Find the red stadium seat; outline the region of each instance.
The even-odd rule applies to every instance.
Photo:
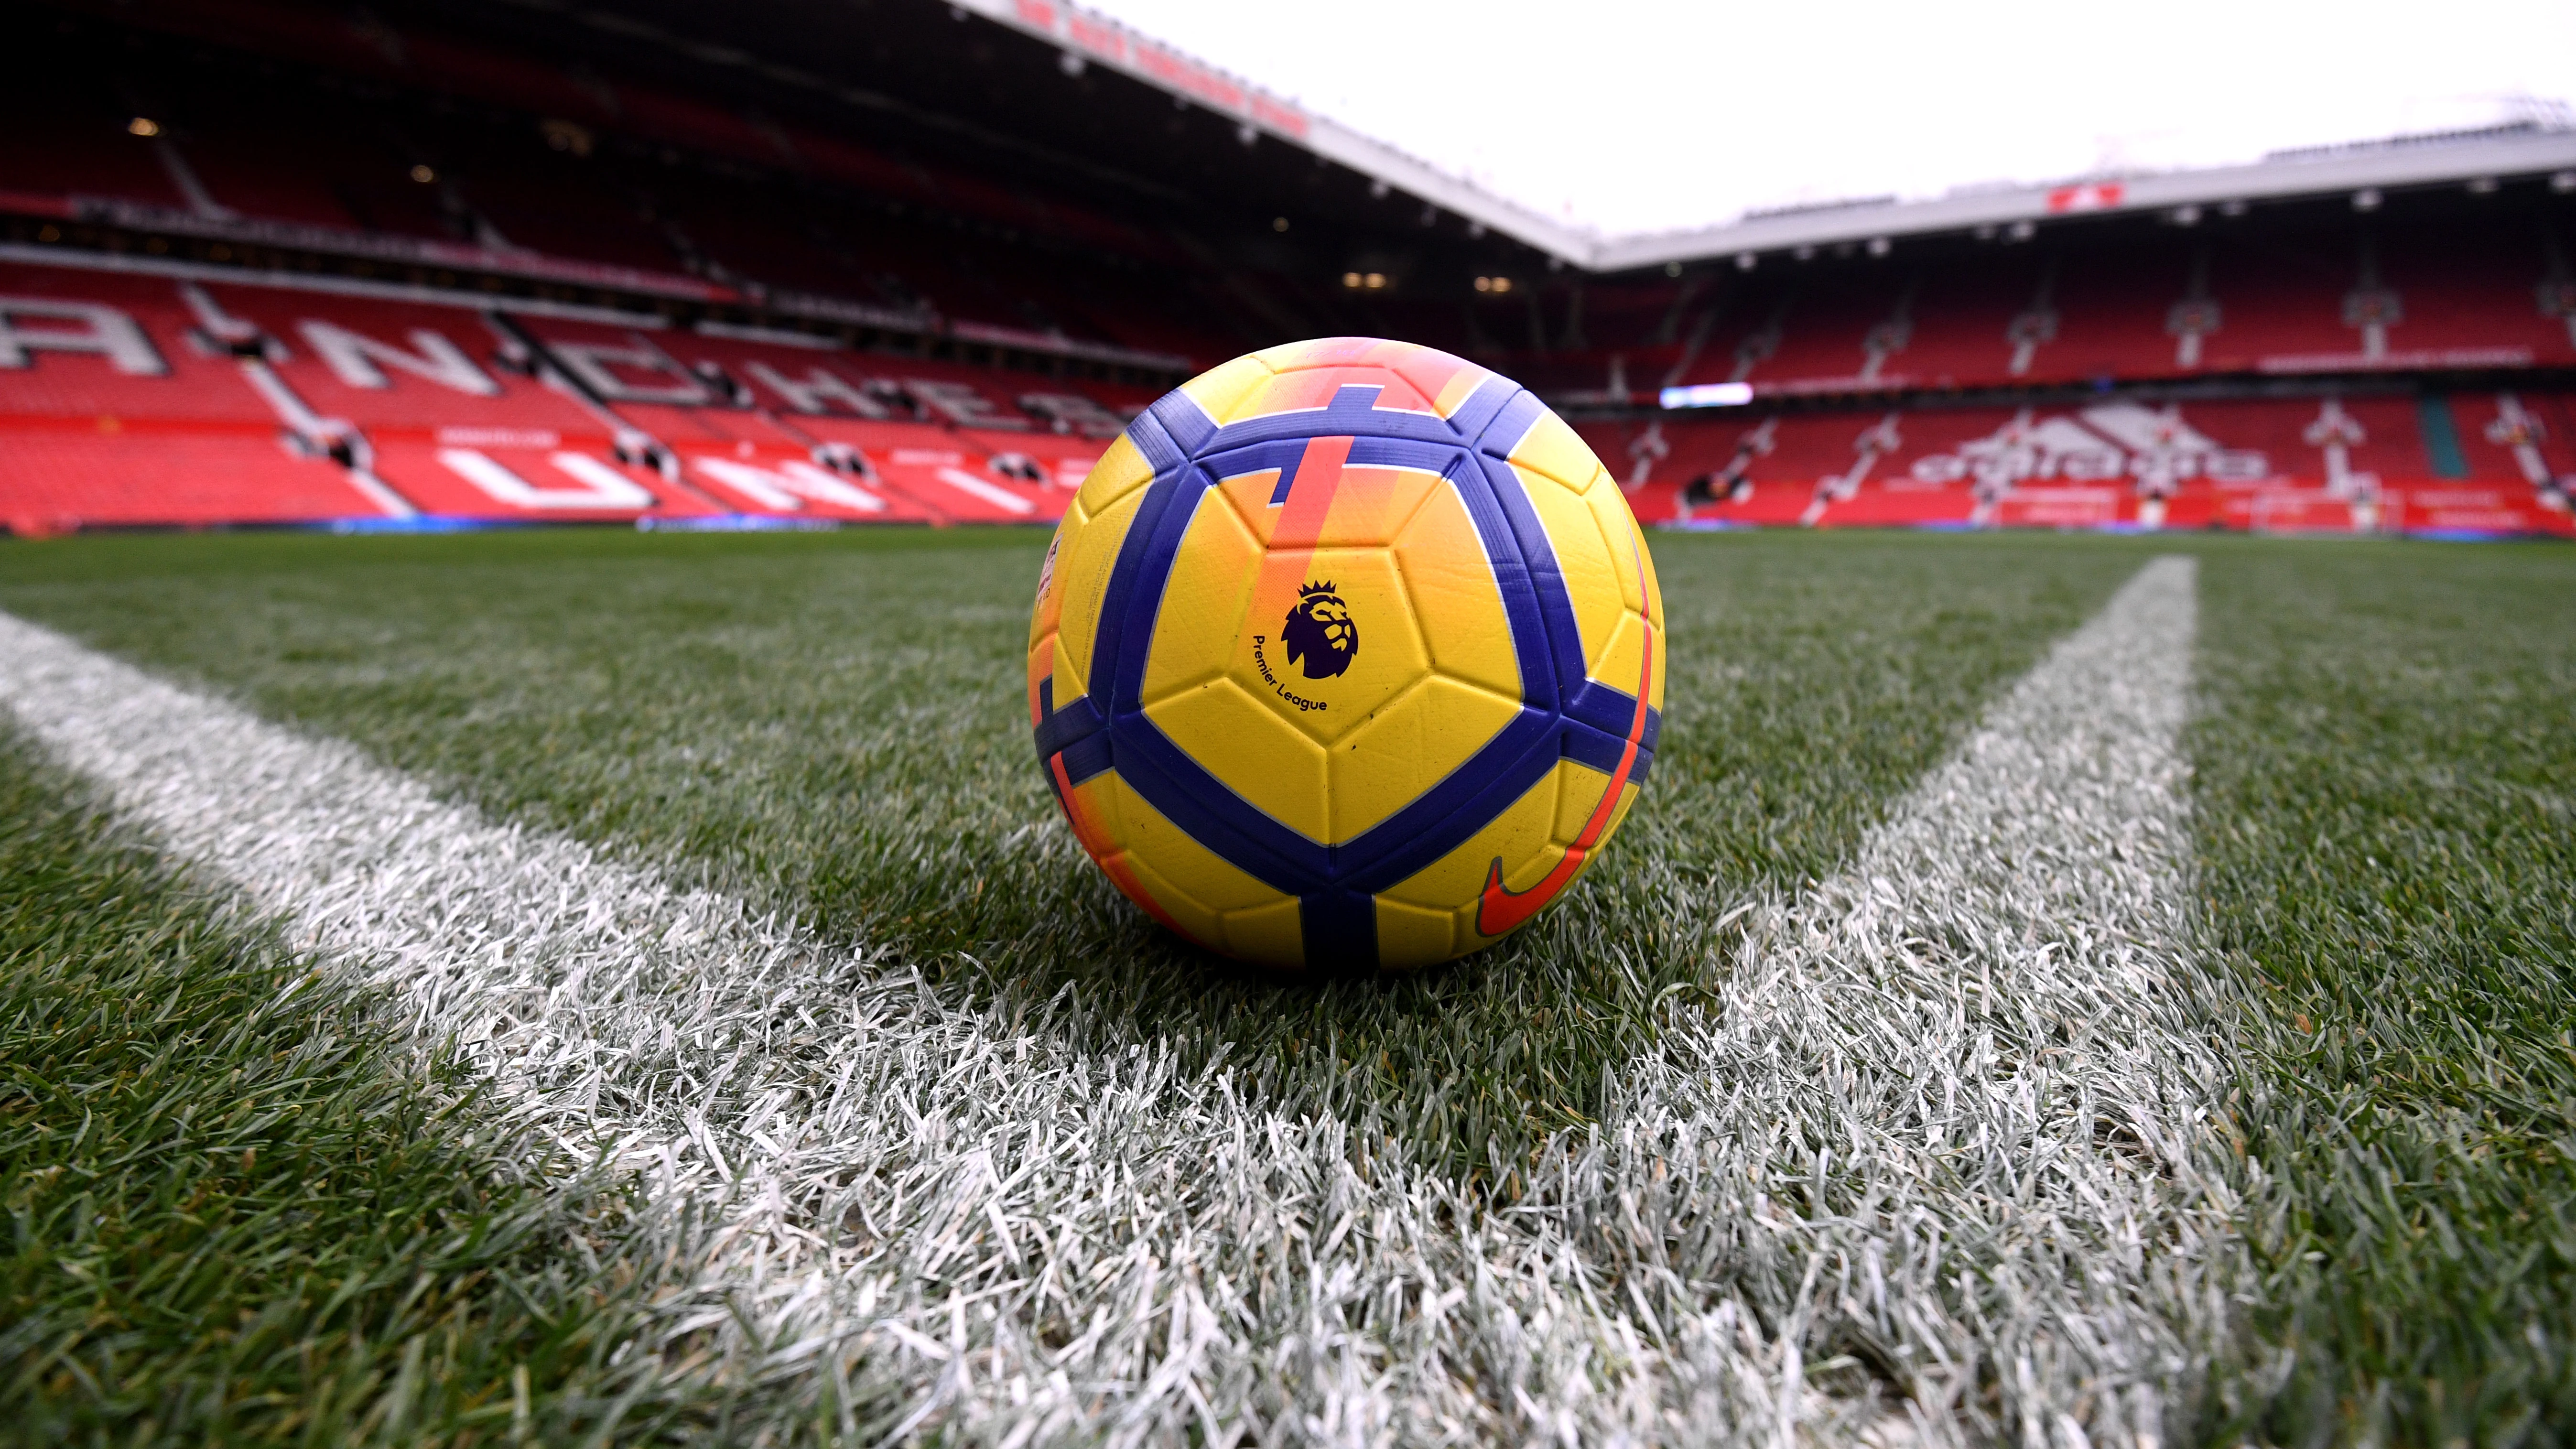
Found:
[[[232,431],[199,426],[173,430],[144,426],[51,426],[14,418],[0,424],[0,525],[25,536],[104,526],[304,523],[383,519],[386,511],[352,484],[349,473],[336,464],[291,453],[274,428]]]
[[[564,444],[527,446],[532,441],[503,434],[487,438],[459,429],[442,439],[392,441],[376,449],[376,469],[386,482],[425,513],[438,516],[515,521],[626,521],[645,516],[702,517],[732,511],[689,484],[617,462],[605,449]]]
[[[10,417],[89,420],[104,417],[274,428],[275,413],[244,380],[237,362],[203,334],[176,285],[169,280],[66,269],[0,265],[0,376]]]

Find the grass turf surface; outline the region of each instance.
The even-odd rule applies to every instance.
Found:
[[[1664,992],[1700,979],[1722,943],[1714,924],[1744,900],[1830,873],[1877,814],[1959,736],[1987,697],[2094,610],[2143,554],[2114,542],[1976,539],[1934,550],[1907,539],[1829,539],[1826,551],[1762,540],[1668,539],[1658,552],[1674,639],[1667,720],[1650,799],[1578,893],[1497,951],[1415,980],[1314,985],[1252,975],[1165,937],[1080,859],[1033,762],[1018,679],[1041,535],[917,532],[775,539],[664,539],[592,532],[393,542],[293,538],[104,540],[88,577],[5,589],[0,602],[129,657],[246,697],[263,712],[358,741],[389,763],[446,781],[490,810],[682,865],[722,888],[800,912],[829,935],[892,947],[937,979],[1040,1007],[1072,988],[1063,1016],[1096,1047],[1167,1037],[1194,1054],[1223,1050],[1272,1102],[1373,1123],[1434,1164],[1504,1185],[1544,1133],[1588,1117],[1610,1070],[1646,1045]]]
[[[1275,1103],[1369,1122],[1422,1157],[1505,1190],[1528,1144],[1594,1109],[1605,1073],[1650,1041],[1663,993],[1705,979],[1734,905],[1833,871],[1869,823],[1958,737],[1980,705],[2167,540],[1864,537],[1658,538],[1675,651],[1665,745],[1645,804],[1583,888],[1503,949],[1412,981],[1309,985],[1255,978],[1170,943],[1079,862],[1030,760],[1016,677],[1039,539],[1027,533],[882,533],[773,540],[562,533],[463,539],[153,538],[12,546],[0,555],[0,604],[420,771],[501,815],[569,831],[804,915],[827,934],[889,945],[960,990],[1041,1007],[1099,1047],[1151,1036],[1230,1056]],[[2563,551],[2223,541],[2186,544],[2204,554],[2200,830],[2212,940],[2248,987],[2248,1078],[2233,1110],[2256,1189],[2247,1229],[2269,1272],[2247,1324],[2263,1350],[2219,1372],[2246,1428],[2284,1442],[2373,1436],[2431,1444],[2567,1431],[2571,1294],[2571,923],[2567,821],[2576,695],[2576,560]]]
[[[14,740],[0,734],[0,1172],[10,1237],[0,1248],[0,1441],[23,1444],[569,1442],[603,1430],[637,1442],[723,1421],[717,1387],[639,1349],[652,1282],[620,1261],[604,1272],[583,1245],[615,1236],[619,1201],[543,1191],[522,1144],[474,1139],[474,1106],[450,1073],[420,1066],[307,962],[228,922],[145,851],[122,841]]]
[[[2576,862],[2576,554],[2562,547],[2366,546],[2214,549],[2203,570],[2202,717],[2193,739],[2201,799],[2200,843],[2212,941],[2259,1004],[2244,1015],[2251,1074],[2234,1116],[2259,1175],[2248,1230],[2267,1280],[2252,1322],[2269,1347],[2236,1385],[2248,1429],[2277,1443],[2388,1442],[2440,1445],[2563,1441],[2576,1431]]]

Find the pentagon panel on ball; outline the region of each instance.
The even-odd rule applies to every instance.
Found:
[[[1172,930],[1210,949],[1260,963],[1342,972],[1427,965],[1477,950],[1521,925],[1568,886],[1605,845],[1647,777],[1661,718],[1665,622],[1650,554],[1621,492],[1583,441],[1533,395],[1503,377],[1436,350],[1372,338],[1295,343],[1233,360],[1185,384],[1139,415],[1084,482],[1046,558],[1033,617],[1027,681],[1038,754],[1079,841],[1126,895]]]

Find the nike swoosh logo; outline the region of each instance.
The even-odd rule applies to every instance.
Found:
[[[1538,913],[1579,873],[1607,831],[1641,748],[1649,710],[1648,700],[1653,670],[1654,631],[1649,627],[1644,637],[1635,709],[1620,759],[1591,815],[1575,841],[1545,878],[1526,891],[1514,892],[1504,885],[1500,857],[1494,858],[1479,902],[1475,926],[1480,935],[1490,938],[1505,935]],[[1643,547],[1639,545],[1641,596],[1644,584]]]

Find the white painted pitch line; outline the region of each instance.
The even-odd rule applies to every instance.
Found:
[[[912,1424],[976,1440],[1164,1442],[1191,1432],[1311,1441],[1485,1439],[1498,1413],[1448,1362],[1472,1362],[1455,1341],[1471,1266],[1442,1224],[1473,1217],[1473,1206],[1441,1184],[1363,1180],[1338,1122],[1293,1122],[1242,1104],[1225,1074],[1178,1079],[1168,1052],[1081,1059],[932,993],[914,976],[826,946],[720,896],[683,890],[574,842],[491,822],[338,742],[306,738],[0,614],[0,696],[33,736],[179,859],[225,883],[367,987],[424,1047],[456,1050],[491,1080],[512,1124],[587,1151],[606,1144],[663,1212],[637,1254],[700,1253],[705,1291],[672,1309],[670,1332],[712,1332],[737,1355],[738,1383],[806,1363],[909,1406]]]
[[[1525,1210],[1494,1217],[1452,1183],[1373,1162],[1337,1121],[1290,1120],[1241,1101],[1223,1073],[1184,1079],[1156,1052],[1087,1060],[943,999],[918,981],[562,840],[492,823],[338,743],[307,739],[0,615],[0,693],[33,734],[182,859],[229,882],[374,989],[424,1044],[454,1043],[495,1083],[515,1122],[577,1146],[612,1143],[668,1218],[653,1228],[700,1257],[704,1290],[668,1326],[712,1332],[773,1375],[800,1364],[886,1395],[906,1428],[1013,1445],[1059,1440],[1461,1444],[1532,1438],[1753,1443],[1888,1424],[1868,1377],[1826,1362],[1847,1344],[1924,1401],[1918,1435],[2116,1433],[2151,1412],[2190,1315],[2157,1288],[2206,1239],[2200,1198],[2157,1194],[2158,1169],[2187,1184],[2194,1067],[2174,876],[2182,848],[2173,743],[2188,677],[2189,564],[2158,563],[2050,658],[1864,850],[1858,872],[1768,916],[1707,1017],[1685,1023],[1611,1127],[1568,1153]],[[2020,1424],[1982,1425],[1964,1384],[1990,1384]],[[2095,1139],[2094,1120],[2123,1121],[2145,1151]],[[1827,1211],[1794,1210],[1810,1167]]]
[[[2218,989],[2191,957],[2186,766],[2180,751],[2196,623],[2193,560],[2155,560],[2010,692],[1969,740],[1869,834],[1849,871],[1798,899],[1759,911],[1708,1009],[1691,1014],[1631,1079],[1631,1097],[1534,1207],[1553,1207],[1608,1275],[1640,1287],[1675,1342],[1665,1406],[1686,1412],[1669,1385],[1742,1371],[1723,1339],[1751,1316],[1798,1328],[1792,1353],[1774,1351],[1773,1417],[1838,1416],[1804,1368],[1842,1354],[1907,1396],[1899,1426],[1909,1438],[2041,1445],[2157,1441],[2166,1407],[2190,1391],[2245,1268],[2206,1115],[2226,1074],[2213,1027]]]

